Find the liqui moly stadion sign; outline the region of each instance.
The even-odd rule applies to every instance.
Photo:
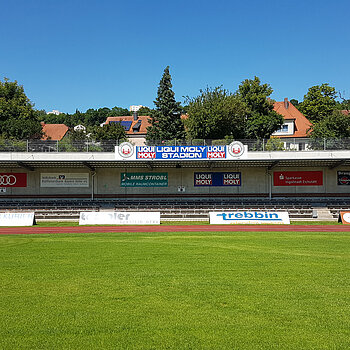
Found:
[[[116,159],[119,160],[194,160],[222,160],[224,159],[229,160],[247,158],[247,147],[238,141],[233,141],[230,145],[204,146],[135,146],[128,142],[125,142],[116,147]]]

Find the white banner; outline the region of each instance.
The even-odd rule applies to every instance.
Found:
[[[160,225],[160,212],[81,212],[80,214],[79,225]]]
[[[34,212],[26,213],[19,213],[12,212],[8,213],[0,213],[0,226],[32,226],[34,223]]]
[[[234,211],[230,212],[210,212],[210,224],[290,224],[290,221],[288,212],[281,212],[259,211]]]
[[[43,187],[89,187],[89,173],[41,173],[41,179],[40,186]]]

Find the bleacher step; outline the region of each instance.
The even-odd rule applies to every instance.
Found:
[[[317,220],[322,221],[335,221],[335,220],[329,209],[325,207],[321,208],[317,208]]]

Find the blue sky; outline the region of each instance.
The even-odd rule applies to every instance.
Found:
[[[183,96],[195,97],[201,89],[222,85],[230,91],[235,91],[242,80],[257,76],[265,83],[269,83],[274,91],[272,98],[281,101],[285,97],[301,100],[310,86],[327,83],[344,93],[346,98],[350,98],[350,27],[348,17],[350,10],[350,0],[320,1],[274,1],[270,0],[234,1],[181,0],[170,2],[161,1],[77,0],[28,0],[10,1],[0,0],[1,9],[0,32],[0,80],[7,76],[11,81],[17,80],[25,89],[27,95],[38,109],[52,110],[57,109],[63,112],[72,113],[77,109],[84,111],[90,108],[121,106],[127,108],[134,103],[152,107],[164,68],[169,64],[176,98],[183,103]]]

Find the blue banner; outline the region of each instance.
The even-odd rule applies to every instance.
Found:
[[[241,172],[194,172],[194,186],[241,186]]]

